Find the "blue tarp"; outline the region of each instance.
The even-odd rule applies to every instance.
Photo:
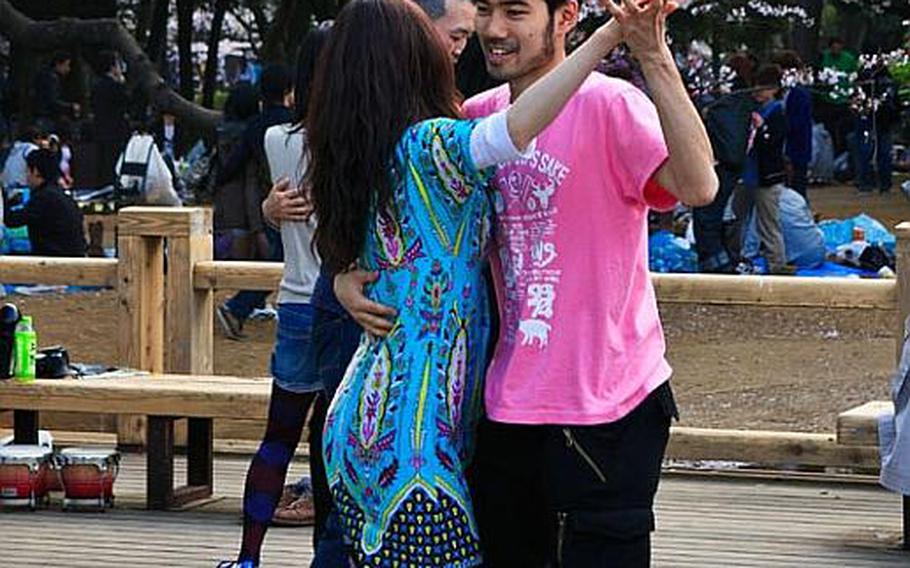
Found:
[[[697,254],[692,248],[688,241],[682,238],[678,237],[667,231],[657,231],[649,237],[649,267],[651,272],[666,273],[676,272],[689,273],[698,272]]]
[[[878,245],[885,249],[890,254],[895,254],[896,238],[882,223],[864,213],[855,217],[843,220],[826,220],[819,223],[819,227],[822,231],[824,236],[826,249],[830,252],[835,252],[838,246],[852,242],[854,226],[864,229],[865,239],[868,243]]]

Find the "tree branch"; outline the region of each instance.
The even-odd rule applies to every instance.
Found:
[[[149,99],[156,108],[171,113],[192,126],[208,130],[214,129],[221,117],[220,113],[210,110],[184,99],[168,87],[147,56],[132,36],[118,20],[112,19],[81,20],[66,18],[45,22],[35,22],[14,8],[8,0],[0,0],[0,34],[5,35],[12,43],[44,50],[53,50],[75,45],[103,46],[118,51],[129,64],[130,82],[148,94]]]

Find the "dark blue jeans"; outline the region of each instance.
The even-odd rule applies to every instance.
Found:
[[[892,184],[892,173],[893,169],[892,154],[893,145],[891,128],[882,124],[873,124],[871,118],[865,117],[858,120],[856,128],[850,140],[850,149],[856,174],[856,185],[862,191],[871,191],[877,187],[881,192],[890,191]]]
[[[733,260],[724,242],[724,230],[723,221],[724,213],[727,203],[735,188],[739,174],[720,164],[715,168],[719,179],[719,188],[714,201],[710,205],[693,208],[694,231],[700,272],[720,272],[732,267]]]
[[[312,336],[312,353],[309,358],[310,372],[317,375],[324,386],[326,399],[330,402],[343,377],[360,341],[362,330],[347,313],[341,314],[316,307],[314,313]],[[328,487],[322,450],[322,431],[324,427],[324,416],[314,417],[310,425],[311,430],[318,430],[319,435],[311,436],[310,452],[320,457],[311,461],[311,469],[316,517],[314,532],[315,555],[311,568],[340,568],[349,566],[348,554],[343,538],[342,526],[334,506]]]
[[[271,292],[265,291],[253,291],[245,290],[237,293],[226,302],[226,306],[233,316],[242,322],[248,319],[255,309],[264,307],[266,299]],[[270,227],[266,227],[265,231],[269,242],[271,258],[268,260],[281,262],[283,259],[283,249],[280,233]]]

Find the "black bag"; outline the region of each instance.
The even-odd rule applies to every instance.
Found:
[[[716,159],[729,169],[736,171],[741,170],[746,161],[751,123],[751,117],[756,108],[756,102],[746,93],[737,93],[722,97],[705,108],[705,124]]]
[[[859,258],[859,263],[860,267],[867,270],[878,271],[883,267],[888,266],[893,269],[895,264],[894,261],[882,247],[878,245],[869,245],[864,248]]]

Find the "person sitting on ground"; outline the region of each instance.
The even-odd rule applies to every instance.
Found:
[[[32,254],[38,256],[84,257],[87,249],[83,229],[83,215],[72,198],[63,192],[58,183],[60,176],[60,156],[44,147],[31,151],[26,158],[28,170],[28,184],[31,190],[30,198],[24,207],[13,210],[9,210],[13,203],[8,203],[6,209],[5,224],[10,227],[27,226]]]
[[[788,263],[798,269],[817,267],[826,261],[826,251],[823,233],[815,221],[813,214],[805,198],[792,188],[784,187],[779,194],[778,210],[783,239]],[[758,235],[756,219],[753,214],[747,221],[744,231],[741,254],[743,258],[753,261],[758,257],[761,242]]]

